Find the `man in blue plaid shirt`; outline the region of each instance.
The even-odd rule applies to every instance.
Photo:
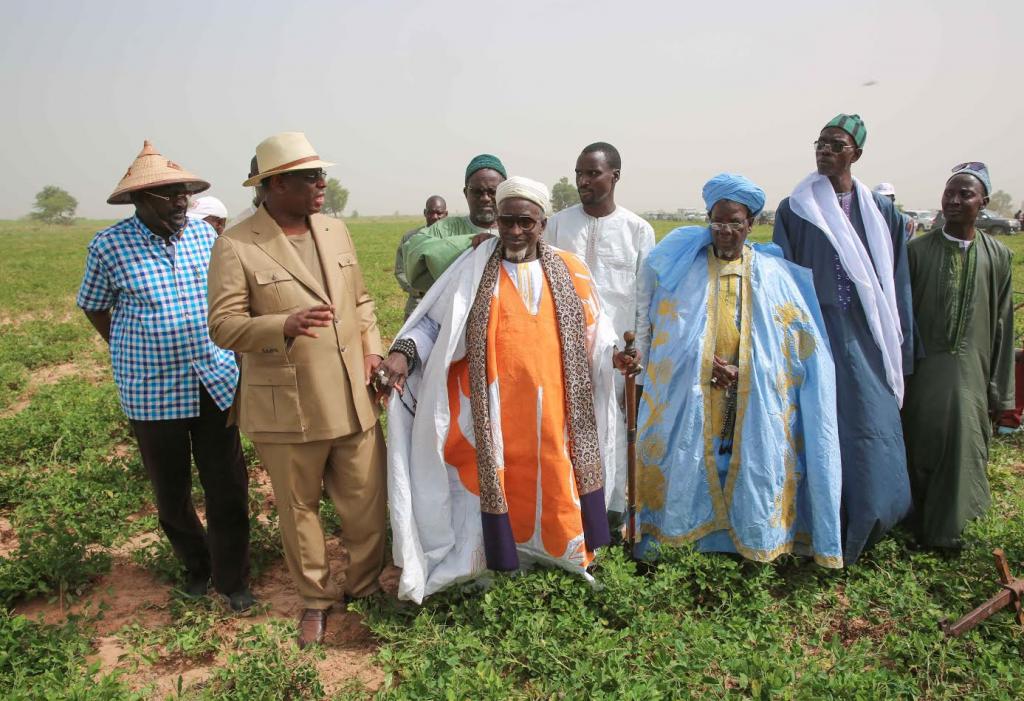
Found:
[[[207,268],[216,232],[206,222],[186,218],[189,195],[206,190],[209,185],[162,156],[147,142],[107,203],[135,205],[135,215],[97,234],[89,245],[85,274],[77,302],[110,349],[114,376],[123,409],[130,421],[155,494],[160,524],[187,573],[185,592],[193,596],[206,595],[211,575],[215,589],[228,598],[232,610],[245,611],[255,602],[248,588],[249,551],[248,476],[237,428],[227,423],[239,375],[233,354],[214,345],[207,330]],[[205,491],[208,532],[204,531],[191,499],[191,463],[193,456]]]

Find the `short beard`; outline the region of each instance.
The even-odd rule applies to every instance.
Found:
[[[518,251],[513,251],[506,248],[503,255],[504,259],[512,263],[523,263],[529,253],[529,246]]]
[[[492,211],[490,212],[484,212],[476,214],[474,219],[471,218],[471,221],[478,226],[485,225],[492,228],[497,218],[496,212]]]

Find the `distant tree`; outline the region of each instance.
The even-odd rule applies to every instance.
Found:
[[[341,186],[340,181],[335,178],[330,178],[327,183],[325,193],[324,210],[333,216],[340,216],[344,209],[347,203],[349,195],[349,191]]]
[[[35,200],[34,211],[30,214],[31,218],[51,224],[68,224],[73,222],[76,208],[78,203],[76,199],[60,187],[49,185],[43,188],[36,196]]]
[[[1002,190],[998,190],[990,196],[990,200],[988,208],[1002,216],[1009,217],[1014,216],[1013,203],[1013,197]]]
[[[562,177],[552,188],[552,209],[557,212],[580,202],[579,193],[575,186],[569,182],[568,177]]]
[[[358,210],[353,210],[353,211],[350,216],[350,218],[354,219],[359,218],[359,214]]]

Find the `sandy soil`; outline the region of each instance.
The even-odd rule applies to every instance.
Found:
[[[163,537],[159,532],[147,531],[131,537],[124,543],[108,550],[113,560],[111,571],[100,578],[83,598],[69,605],[43,599],[24,602],[14,612],[48,623],[59,623],[74,615],[87,616],[94,631],[95,652],[90,661],[99,663],[101,675],[119,670],[129,685],[136,690],[151,688],[151,698],[160,699],[177,692],[179,676],[183,690],[207,680],[217,667],[224,664],[238,634],[253,625],[273,619],[297,620],[303,608],[283,559],[273,563],[250,585],[260,605],[253,615],[241,617],[225,615],[216,632],[224,641],[218,653],[210,658],[197,661],[162,655],[152,662],[144,660],[119,633],[130,624],[154,630],[171,624],[171,588],[131,561],[131,553]],[[383,672],[373,664],[372,658],[378,644],[358,614],[335,607],[329,615],[324,647],[325,659],[316,661],[321,681],[328,696],[356,679],[369,691],[375,690],[383,683]],[[348,555],[338,537],[328,537],[328,550],[335,580],[343,584]],[[252,469],[251,478],[259,492],[264,493],[263,512],[272,508],[269,480],[261,469]],[[17,548],[17,540],[8,520],[0,516],[0,553]],[[148,506],[126,518],[132,522],[154,510]]]
[[[17,551],[19,546],[17,535],[9,519],[0,514],[0,557],[8,557],[13,553]]]

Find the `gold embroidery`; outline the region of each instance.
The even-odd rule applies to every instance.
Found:
[[[670,378],[672,373],[672,361],[668,358],[648,364],[647,369],[647,381],[652,385],[659,384],[663,382],[667,382]]]
[[[677,305],[674,299],[666,298],[661,300],[658,306],[657,313],[660,316],[665,316],[665,317],[677,315]]]
[[[637,480],[639,509],[646,508],[653,511],[659,511],[664,508],[666,487],[664,475],[657,464],[650,464],[645,460],[638,461]]]
[[[775,308],[774,320],[782,332],[781,350],[785,361],[785,366],[775,379],[778,396],[782,398],[783,404],[782,422],[785,438],[784,468],[785,474],[782,490],[776,495],[774,502],[775,512],[771,521],[771,526],[787,530],[791,529],[796,519],[798,490],[802,475],[797,472],[798,456],[803,449],[803,435],[795,426],[795,418],[797,409],[796,396],[803,382],[802,363],[812,356],[816,348],[815,338],[805,327],[810,322],[806,314],[790,301]]]
[[[727,528],[729,524],[726,504],[718,474],[715,449],[713,443],[716,435],[714,431],[711,394],[715,390],[711,389],[710,379],[716,343],[714,321],[717,310],[717,300],[713,291],[717,285],[718,269],[713,264],[713,248],[709,245],[706,251],[707,261],[707,272],[705,322],[705,336],[701,355],[699,389],[703,402],[703,436],[705,476],[714,513],[714,521],[706,532]],[[739,450],[734,449],[733,458],[739,454]],[[692,536],[697,539],[702,536]]]
[[[748,405],[751,386],[750,372],[745,370],[751,368],[752,340],[752,306],[751,269],[753,253],[745,248],[742,259],[743,271],[741,278],[740,305],[740,336],[737,390],[736,415],[733,439],[733,449],[727,476],[724,499],[726,504],[731,504],[736,483],[741,470],[743,446],[742,438],[746,411]],[[732,538],[738,549],[740,546],[733,534]]]
[[[641,459],[649,463],[660,463],[667,453],[667,444],[661,436],[653,435],[642,442],[640,451]]]
[[[664,419],[664,414],[668,407],[668,402],[657,402],[652,399],[650,394],[644,393],[643,400],[647,405],[649,409],[649,413],[647,419],[640,428],[641,431],[645,431],[649,427],[657,424]]]

